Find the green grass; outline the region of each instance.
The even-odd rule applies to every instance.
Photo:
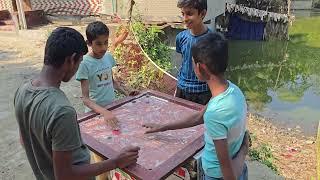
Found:
[[[276,166],[275,166],[273,162],[275,159],[272,153],[272,150],[270,146],[266,144],[263,144],[256,148],[251,148],[249,151],[249,155],[252,160],[255,160],[260,162],[265,165],[271,169],[276,172],[278,172],[278,170]]]

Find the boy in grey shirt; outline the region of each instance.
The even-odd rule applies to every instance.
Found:
[[[38,180],[51,179],[65,180],[74,179],[89,179],[100,174],[116,168],[122,168],[137,162],[139,147],[128,147],[121,152],[114,158],[93,164],[89,164],[90,158],[88,150],[82,140],[77,120],[76,112],[60,87],[61,82],[68,82],[73,76],[77,70],[84,54],[88,53],[88,48],[82,35],[74,29],[65,27],[55,29],[47,40],[45,50],[44,65],[38,77],[21,86],[17,91],[15,95],[14,102],[15,113],[19,126],[22,142],[25,148],[28,159],[35,175]]]

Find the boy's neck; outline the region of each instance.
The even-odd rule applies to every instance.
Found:
[[[37,77],[33,80],[32,81],[32,85],[36,87],[54,87],[59,88],[61,83],[62,79],[64,73],[62,72],[58,72],[60,71],[55,68],[54,68],[51,66],[44,65],[38,77]]]
[[[229,85],[229,83],[225,77],[223,76],[218,76],[220,77],[216,77],[211,79],[207,81],[209,87],[212,94],[212,97],[215,97],[224,92],[228,89]]]
[[[208,27],[203,23],[199,24],[201,25],[195,27],[191,29],[190,28],[190,32],[192,33],[192,35],[198,36],[204,34],[208,29]]]
[[[100,57],[93,53],[93,51],[90,51],[89,54],[89,56],[93,57],[93,58],[98,60],[103,58],[103,56]]]

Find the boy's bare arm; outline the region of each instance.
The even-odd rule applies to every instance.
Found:
[[[140,149],[137,147],[128,147],[118,154],[115,158],[107,160],[97,163],[93,164],[77,165],[72,165],[72,151],[53,151],[53,165],[54,169],[55,179],[60,180],[80,179],[80,180],[84,179],[88,179],[89,177],[93,177],[98,175],[116,168],[123,168],[128,166],[137,162],[138,154]]]
[[[130,32],[126,29],[123,29],[120,34],[119,36],[118,36],[114,39],[112,44],[110,48],[110,52],[113,53],[119,44],[121,44],[127,37],[129,33]]]
[[[144,124],[143,127],[150,128],[146,133],[152,133],[165,131],[169,130],[173,130],[187,128],[199,125],[204,123],[203,116],[205,112],[206,108],[206,107],[200,112],[194,113],[194,114],[183,120],[177,122],[173,122],[169,124],[148,124]]]
[[[81,84],[82,96],[81,98],[84,104],[95,112],[100,114],[104,114],[105,113],[109,111],[97,104],[89,98],[89,81],[87,80],[81,80]],[[111,114],[111,111],[108,112]]]
[[[218,159],[219,159],[220,165],[221,170],[223,175],[223,179],[228,180],[236,180],[236,176],[233,170],[231,158],[229,157],[227,140],[225,139],[221,139],[223,140],[213,140],[214,142],[215,147]]]
[[[103,115],[105,120],[109,123],[112,128],[117,129],[117,121],[116,117],[112,114],[112,112],[97,104],[92,100],[90,99],[89,94],[89,81],[87,80],[81,80],[82,100],[84,104],[95,112],[100,114]]]

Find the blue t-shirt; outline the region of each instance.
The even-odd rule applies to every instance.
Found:
[[[235,85],[229,81],[229,86],[227,90],[221,94],[211,99],[208,104],[204,117],[205,132],[204,134],[205,146],[202,155],[202,164],[204,172],[207,176],[216,178],[220,178],[223,176],[220,168],[220,164],[217,156],[215,147],[214,140],[218,140],[227,139],[229,155],[232,159],[240,149],[245,134],[246,128],[246,124],[247,106],[245,98],[241,90]]]
[[[85,80],[89,80],[89,95],[90,99],[94,101],[99,105],[104,106],[111,103],[115,98],[115,94],[113,84],[112,73],[112,69],[116,63],[114,59],[111,54],[107,53],[100,59],[96,59],[88,54],[84,56],[82,61],[76,74],[76,78],[78,81]],[[90,111],[90,109],[86,108],[86,112]]]
[[[209,91],[209,89],[207,84],[208,83],[199,81],[194,71],[192,61],[192,57],[191,48],[193,44],[197,42],[200,38],[209,32],[211,32],[211,29],[210,31],[209,27],[207,32],[201,35],[197,36],[192,35],[190,31],[191,30],[185,30],[179,33],[176,38],[176,52],[182,54],[182,64],[180,70],[178,74],[178,82],[177,86],[184,91],[190,93],[199,93]]]

